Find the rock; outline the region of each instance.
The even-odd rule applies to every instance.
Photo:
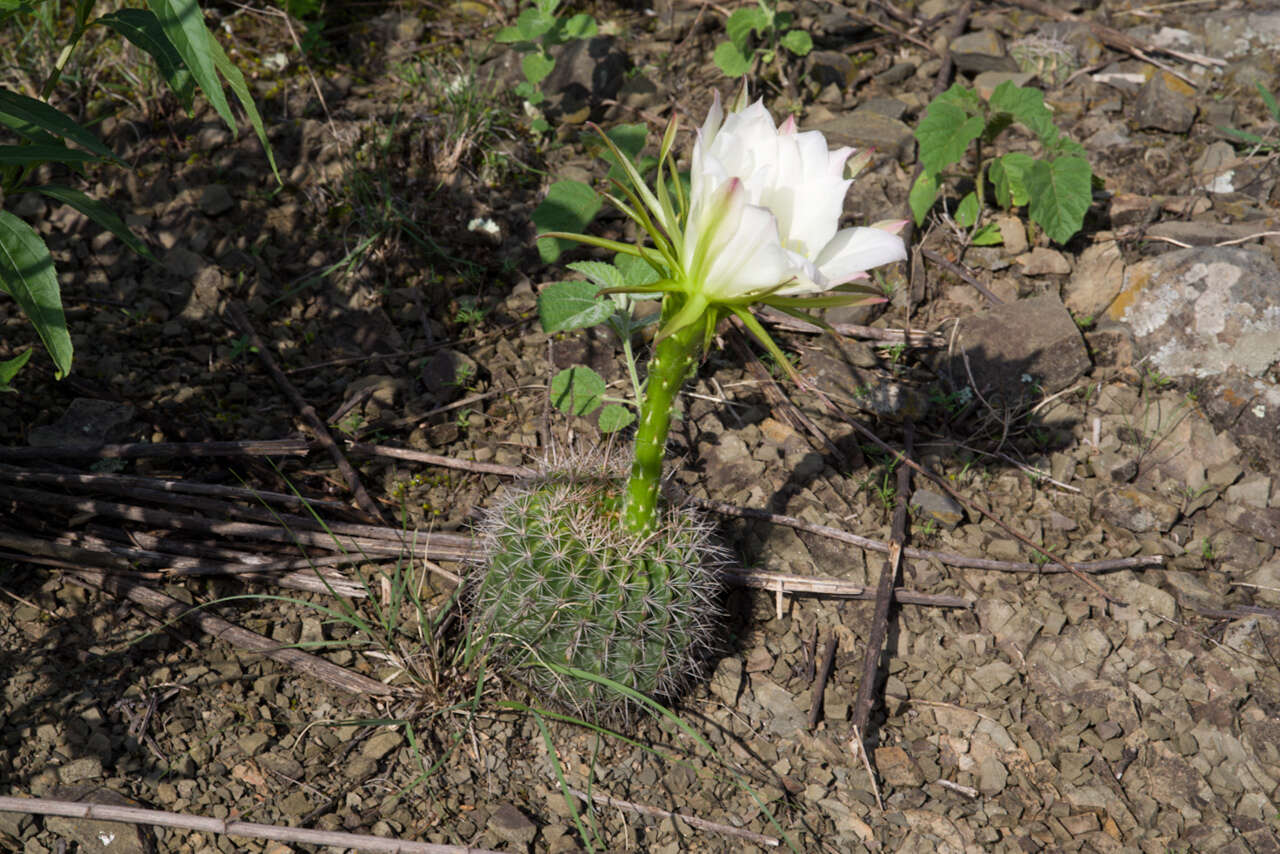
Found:
[[[978,790],[988,796],[996,795],[1003,791],[1007,783],[1009,775],[1007,768],[999,759],[992,755],[984,758],[978,768]]]
[[[973,81],[974,89],[983,100],[989,100],[995,89],[1005,82],[1011,82],[1016,86],[1026,86],[1037,75],[1030,73],[1000,70],[1002,71],[988,71],[978,74]]]
[[[1238,243],[1262,239],[1257,236],[1259,232],[1267,230],[1265,223],[1249,222],[1222,223],[1201,220],[1187,221],[1176,220],[1156,223],[1147,229],[1148,234],[1158,237],[1166,237],[1191,246],[1211,247],[1231,240]]]
[[[752,691],[754,700],[763,710],[762,718],[770,731],[781,737],[789,737],[794,735],[807,725],[807,711],[800,708],[793,695],[780,685],[764,677],[757,676],[752,678]]]
[[[896,746],[876,748],[874,752],[875,758],[875,767],[886,783],[897,788],[917,788],[925,783],[925,778],[919,766],[903,748]]]
[[[235,201],[226,186],[219,184],[210,184],[201,189],[198,198],[198,208],[207,216],[218,216],[232,209],[235,205]]]
[[[990,391],[1004,396],[1006,404],[1031,395],[1030,385],[1037,383],[1049,394],[1069,386],[1090,369],[1091,364],[1079,329],[1057,296],[1045,295],[1008,303],[961,319],[956,336],[957,355],[951,359],[950,370],[952,378],[960,387],[968,384],[964,355],[968,358],[974,381],[985,396]]]
[[[919,517],[930,519],[950,530],[954,530],[965,518],[964,508],[950,496],[925,488],[919,488],[913,491],[909,504]]]
[[[1280,294],[1274,286],[1280,279],[1280,268],[1268,253],[1235,247],[1211,247],[1177,250],[1130,266],[1125,275],[1125,288],[1107,311],[1108,316],[1131,326],[1136,347],[1155,369],[1168,377],[1201,380],[1200,401],[1216,425],[1227,430],[1236,441],[1261,458],[1280,463],[1280,386],[1269,372],[1280,359]]]
[[[1129,193],[1116,193],[1110,201],[1109,210],[1109,216],[1112,226],[1116,228],[1127,226],[1147,224],[1158,214],[1159,202],[1148,195]]]
[[[1237,191],[1234,182],[1235,174],[1233,168],[1237,161],[1234,148],[1229,142],[1220,141],[1211,144],[1205,150],[1192,164],[1192,176],[1198,188],[1213,193],[1229,193]]]
[[[1280,12],[1271,10],[1243,14],[1239,11],[1222,11],[1206,16],[1204,21],[1205,51],[1214,56],[1229,60],[1274,50],[1280,46]]]
[[[820,88],[830,85],[835,85],[841,90],[847,89],[852,83],[858,71],[852,60],[847,54],[838,51],[816,50],[810,53],[807,59],[809,66],[809,79],[815,82]]]
[[[145,826],[118,822],[72,818],[57,816],[49,816],[44,819],[45,828],[60,837],[75,842],[79,852],[98,852],[102,854],[142,854],[155,850],[153,833]],[[48,795],[57,799],[125,807],[141,808],[143,805],[110,789],[88,785],[69,789],[56,789]]]
[[[1166,532],[1171,528],[1179,516],[1178,508],[1132,487],[1106,489],[1094,498],[1094,515],[1124,529],[1138,534],[1151,531]]]
[[[1134,117],[1139,128],[1152,128],[1178,134],[1189,132],[1196,115],[1193,89],[1164,70],[1154,74],[1141,88],[1136,99]]]
[[[1245,505],[1256,508],[1267,508],[1272,492],[1272,479],[1257,472],[1246,477],[1243,481],[1228,488],[1225,495],[1228,501]]]
[[[520,810],[515,806],[509,803],[502,803],[492,813],[489,820],[489,828],[499,837],[513,845],[525,848],[531,844],[537,832],[537,826]]]
[[[403,738],[400,732],[395,730],[387,730],[371,736],[360,748],[360,755],[365,758],[377,762],[402,745]]]
[[[1105,241],[1086,248],[1081,254],[1071,278],[1063,288],[1063,302],[1076,317],[1093,318],[1101,315],[1123,289],[1125,265],[1121,251],[1115,241]]]
[[[851,146],[858,149],[872,148],[903,163],[912,163],[915,157],[915,141],[912,128],[900,120],[869,110],[859,110],[839,116],[812,128],[823,133],[831,146]]]
[[[129,428],[136,411],[132,404],[86,398],[75,398],[60,418],[50,424],[32,428],[29,432],[29,444],[34,447],[93,449],[105,444],[123,441],[129,434]]]
[[[542,90],[547,96],[548,113],[555,115],[575,115],[587,109],[593,114],[603,109],[603,101],[617,98],[631,63],[625,52],[619,48],[614,38],[609,36],[597,36],[592,38],[574,40],[551,49],[550,54],[555,62],[554,68],[541,84]]]
[[[1259,601],[1271,605],[1280,604],[1280,554],[1270,560],[1244,573],[1244,580],[1248,583],[1257,586],[1253,593],[1254,597]]]
[[[237,743],[240,748],[246,755],[251,757],[261,752],[271,741],[270,737],[264,733],[249,733],[239,738]]]
[[[1024,275],[1033,276],[1054,274],[1059,275],[1065,275],[1071,273],[1071,266],[1064,256],[1055,250],[1041,247],[1037,247],[1027,254],[1014,259],[1014,262],[1020,266]]]
[[[1020,70],[1016,62],[1006,54],[1003,43],[999,35],[994,30],[980,30],[957,37],[950,44],[950,52],[956,67],[962,71],[973,73],[992,71],[1003,71],[1016,72]]]
[[[727,706],[731,707],[736,704],[742,684],[743,672],[743,665],[741,660],[732,656],[726,656],[718,663],[709,683],[709,690],[718,699]]]
[[[101,759],[97,757],[84,757],[70,761],[58,768],[58,778],[64,784],[70,784],[98,778],[103,776],[103,767]]]
[[[480,367],[472,357],[461,351],[445,349],[438,351],[423,363],[421,370],[421,376],[424,387],[431,396],[441,404],[454,400],[462,394],[467,384],[476,378]]]
[[[1014,256],[1020,255],[1027,250],[1028,244],[1025,225],[1019,217],[1008,214],[997,214],[993,220],[999,228],[1005,252]]]

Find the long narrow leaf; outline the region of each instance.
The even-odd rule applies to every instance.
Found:
[[[0,123],[27,139],[37,143],[48,144],[55,142],[50,137],[66,139],[92,152],[99,157],[111,159],[122,165],[127,165],[111,151],[98,137],[63,113],[43,102],[0,87]]]
[[[263,147],[274,175],[279,183],[283,183],[278,171],[273,151],[267,136],[262,118],[257,109],[242,73],[229,58],[220,44],[210,36],[209,40],[215,65],[233,91]]]
[[[0,145],[0,165],[37,165],[49,162],[59,162],[76,164],[101,160],[100,155],[56,144],[34,144],[32,145]]]
[[[44,241],[28,224],[7,211],[0,211],[0,288],[13,297],[36,330],[54,362],[56,378],[61,379],[70,372],[74,348],[67,330],[53,259]]]
[[[196,0],[148,0],[148,5],[159,22],[164,34],[182,58],[187,68],[214,108],[233,132],[237,132],[238,128],[217,74],[214,49],[216,43],[205,25],[202,11]]]
[[[166,36],[158,18],[150,10],[124,8],[98,18],[93,22],[108,27],[150,55],[156,63],[156,67],[185,108],[190,111],[194,106],[195,83],[180,54]]]
[[[47,185],[29,188],[72,207],[115,235],[133,251],[154,262],[154,256],[144,242],[133,233],[122,219],[107,205],[71,188],[57,185]]]

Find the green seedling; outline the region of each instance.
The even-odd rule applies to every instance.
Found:
[[[791,12],[778,11],[776,0],[757,0],[757,6],[739,8],[730,15],[725,24],[728,40],[717,45],[713,55],[714,63],[728,77],[741,77],[752,73],[758,59],[764,65],[770,65],[783,55],[784,50],[797,57],[803,57],[809,54],[813,47],[811,36],[803,30],[791,27],[794,17]]]
[[[975,189],[964,196],[954,210],[955,223],[970,231],[970,241],[976,245],[994,245],[1002,241],[995,223],[982,223],[988,179],[993,186],[996,203],[1005,210],[1026,206],[1029,219],[1057,243],[1064,244],[1082,229],[1084,216],[1091,204],[1093,175],[1082,146],[1061,134],[1053,123],[1051,111],[1045,106],[1042,92],[1006,81],[996,88],[986,103],[972,90],[957,83],[932,101],[914,134],[919,144],[919,157],[923,170],[909,192],[909,204],[919,226],[943,192],[943,171],[964,159],[972,143],[976,148]],[[1034,134],[1042,153],[1039,158],[1018,150],[989,158],[986,151],[999,135],[1016,122]]]
[[[555,68],[555,60],[550,56],[549,48],[575,40],[590,38],[596,35],[598,29],[596,20],[590,14],[580,13],[564,18],[558,17],[556,13],[561,5],[562,0],[534,0],[532,4],[521,12],[514,26],[502,27],[494,37],[496,43],[512,45],[514,49],[524,54],[521,65],[525,79],[514,88],[514,93],[535,107],[547,100],[539,85]],[[538,117],[530,124],[537,133],[547,133],[551,126],[544,117]]]
[[[1251,153],[1280,151],[1280,143],[1271,132],[1267,137],[1233,128],[1220,127],[1222,132],[1251,147]],[[1273,122],[1280,123],[1280,105],[1274,95],[1268,91],[1260,82],[1255,85]]]

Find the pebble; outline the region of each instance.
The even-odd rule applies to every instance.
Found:
[[[370,737],[360,748],[360,755],[367,759],[374,761],[380,760],[401,746],[403,739],[402,734],[398,731],[392,730],[378,733]]]

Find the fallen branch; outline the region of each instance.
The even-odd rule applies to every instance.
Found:
[[[104,459],[110,458],[121,459],[191,457],[252,456],[304,456],[310,452],[311,445],[304,437],[299,436],[285,439],[182,443],[146,443],[112,444],[80,448],[72,446],[52,447],[0,447],[0,460],[19,462],[27,460]]]
[[[75,819],[108,821],[169,827],[213,834],[275,840],[283,842],[326,846],[392,854],[499,854],[492,850],[452,845],[403,841],[364,834],[296,828],[198,816],[157,810],[42,798],[23,798],[0,796],[0,812],[12,812],[33,815],[57,815]]]
[[[726,580],[741,586],[792,595],[800,593],[865,600],[876,599],[876,590],[836,578],[778,573],[765,571],[735,568],[725,571]],[[973,608],[974,601],[956,596],[922,593],[902,588],[894,588],[894,600],[900,603],[936,607]]]
[[[152,614],[172,622],[182,619],[190,620],[202,631],[241,649],[259,654],[305,673],[342,690],[362,695],[389,696],[394,691],[383,683],[341,667],[317,656],[292,648],[285,648],[278,642],[238,626],[199,608],[194,608],[168,596],[121,577],[112,575],[100,570],[81,569],[68,572],[69,578],[84,585],[133,601]]]
[[[730,825],[711,821],[683,813],[674,812],[651,806],[613,798],[595,791],[589,796],[576,788],[568,787],[568,792],[585,801],[590,800],[602,805],[609,806],[659,818],[678,818],[691,827],[746,839],[762,846],[775,847],[781,843],[778,839]]]

